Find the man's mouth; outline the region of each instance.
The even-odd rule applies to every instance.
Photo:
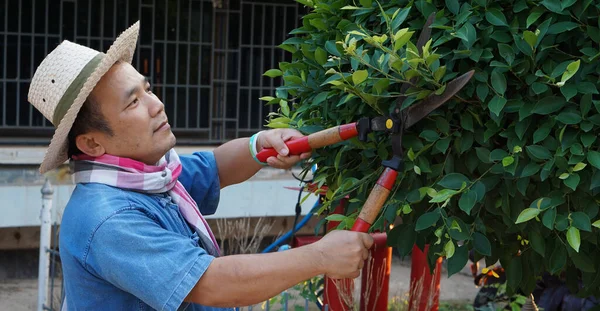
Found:
[[[169,129],[170,127],[169,122],[168,124],[168,120],[165,120],[165,121],[161,123],[157,129],[154,131],[157,132],[163,130]]]

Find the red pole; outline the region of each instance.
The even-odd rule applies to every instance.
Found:
[[[352,310],[353,303],[352,300],[352,295],[354,287],[354,281],[350,279],[333,280],[328,277],[325,277],[325,281],[323,303],[323,310],[326,310],[325,307],[330,311],[347,311]],[[340,203],[333,212],[332,214],[345,214],[346,199],[342,199]],[[331,221],[327,225],[327,230],[328,232],[336,228],[340,223]]]
[[[387,246],[387,235],[384,233],[373,233],[374,245],[370,251],[373,262],[366,262],[362,272],[361,283],[361,298],[360,311],[372,311],[387,310],[388,303],[389,281],[391,270],[392,248]]]
[[[425,246],[425,252],[421,251],[415,244],[412,251],[411,276],[409,298],[409,310],[413,311],[438,311],[439,305],[440,281],[440,275],[442,259],[441,256],[436,262],[436,266],[433,274],[431,274],[427,262],[427,258],[426,254],[429,248],[429,244]]]

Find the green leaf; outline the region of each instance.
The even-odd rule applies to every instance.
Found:
[[[548,160],[552,158],[552,154],[548,151],[548,149],[542,146],[536,145],[531,145],[526,147],[527,150],[530,155],[538,159],[543,160]]]
[[[357,70],[352,74],[352,78],[354,85],[358,85],[363,82],[368,78],[368,74],[367,70]]]
[[[407,7],[399,11],[399,13],[393,18],[392,25],[391,24],[392,31],[394,31],[398,28],[399,28],[401,24],[405,21],[410,11],[411,7]]]
[[[580,177],[578,174],[572,173],[568,178],[563,181],[565,185],[575,191],[580,181]]]
[[[564,124],[577,124],[581,122],[582,120],[581,116],[579,114],[572,112],[562,112],[557,116],[557,120]]]
[[[592,226],[597,227],[595,228],[600,228],[600,220],[595,221],[593,224],[592,222]]]
[[[560,214],[557,214],[555,225],[556,230],[561,231],[565,231],[567,230],[569,226],[569,222],[568,218],[564,215]]]
[[[396,237],[397,244],[395,244],[400,255],[401,256],[405,256],[409,254],[412,250],[415,243],[416,238],[417,234],[415,230],[414,224],[405,224],[407,225],[402,224],[393,228],[390,232],[388,239],[392,240],[392,238]]]
[[[385,91],[386,91],[389,85],[390,81],[390,80],[386,78],[381,78],[383,79],[378,79],[378,81],[373,85],[373,89],[375,90],[377,94],[381,94]]]
[[[265,101],[269,102],[275,99],[275,97],[269,96],[262,96],[264,97],[260,97],[259,100]]]
[[[508,156],[508,152],[502,149],[494,149],[490,154],[489,158],[494,161],[501,161],[504,157]]]
[[[567,101],[574,97],[577,93],[577,89],[576,85],[572,84],[567,84],[561,87],[560,86],[560,90],[563,95]]]
[[[492,113],[493,113],[497,116],[499,116],[502,110],[508,101],[503,97],[497,95],[489,102],[488,107]]]
[[[481,162],[486,163],[492,163],[491,159],[490,158],[490,152],[488,149],[479,147],[477,147],[475,148],[477,156]]]
[[[563,10],[571,6],[577,2],[577,0],[562,0],[561,3],[561,7]]]
[[[498,43],[498,50],[500,54],[506,61],[508,65],[512,65],[512,62],[513,64],[515,58],[515,54],[513,48],[509,45],[500,43],[499,45]]]
[[[548,197],[542,197],[535,200],[531,203],[529,207],[531,208],[535,208],[540,210],[543,211],[551,207],[552,205],[552,199]]]
[[[443,77],[446,72],[446,66],[440,66],[433,74],[435,81],[439,82]]]
[[[482,202],[485,196],[486,191],[486,187],[485,186],[481,181],[477,181],[472,187],[471,189],[476,192],[477,196],[477,200],[478,202]]]
[[[463,40],[464,43],[467,48],[470,48],[474,43],[476,39],[476,31],[472,24],[470,23],[465,23],[455,34],[455,36]]]
[[[372,0],[359,0],[359,1],[362,6],[366,8],[370,8],[372,5]]]
[[[580,66],[580,60],[578,60],[570,63],[565,71],[562,75],[561,80],[563,83],[570,79],[578,70]]]
[[[542,218],[542,222],[544,226],[553,231],[556,218],[556,209],[554,208],[550,208],[545,212],[543,217]]]
[[[273,78],[284,75],[282,74],[284,73],[280,70],[276,69],[272,69],[268,70],[262,75],[267,76]]]
[[[323,64],[327,63],[327,56],[328,56],[326,51],[320,47],[316,47],[318,48],[315,51],[315,60],[321,65],[325,65]]]
[[[312,102],[313,105],[318,105],[323,102],[323,101],[327,99],[329,93],[327,92],[322,92],[315,96],[315,97]]]
[[[417,231],[421,231],[431,227],[432,226],[436,224],[440,217],[440,213],[438,210],[434,210],[436,211],[429,212],[422,215],[418,218],[416,223],[415,230]]]
[[[489,89],[486,83],[480,83],[477,87],[476,92],[478,97],[481,101],[485,101],[486,98],[489,93]]]
[[[529,162],[524,168],[521,174],[521,177],[527,177],[531,176],[535,174],[540,170],[541,167],[542,166],[533,162]]]
[[[473,244],[476,251],[485,256],[491,256],[491,245],[487,237],[481,233],[476,231],[473,235]]]
[[[281,99],[279,103],[281,110],[282,114],[287,117],[290,113],[290,109],[288,104],[286,100]]]
[[[288,76],[284,76],[283,78],[286,82],[290,82],[292,84],[302,85],[303,84],[303,80],[300,77],[296,76],[290,75]]]
[[[565,266],[567,257],[567,252],[565,248],[561,242],[557,240],[556,244],[555,242],[555,247],[552,253],[550,258],[549,269],[552,274],[556,274],[558,272]]]
[[[516,290],[521,282],[523,276],[523,272],[522,261],[521,257],[515,257],[509,262],[507,269],[506,267],[507,284],[511,289]]]
[[[593,166],[598,169],[600,169],[600,152],[591,150],[587,152],[587,159],[589,163]]]
[[[415,165],[413,167],[414,172],[418,175],[421,175],[421,170],[419,166]]]
[[[581,141],[584,147],[588,148],[594,143],[596,139],[596,135],[595,135],[592,133],[583,133],[581,136]]]
[[[549,96],[544,98],[537,102],[532,111],[532,113],[543,115],[546,115],[557,111],[563,108],[566,103],[564,99],[560,97],[554,96]]]
[[[581,242],[580,236],[580,232],[577,228],[573,227],[570,227],[567,231],[567,240],[570,246],[577,252],[579,252],[579,250]]]
[[[447,265],[448,273],[448,277],[449,277],[459,272],[464,268],[468,261],[468,249],[467,245],[462,245],[464,246],[457,247],[453,257],[448,259]]]
[[[424,130],[419,136],[430,142],[433,142],[439,139],[439,135],[436,131],[430,130]]]
[[[487,11],[485,15],[486,16],[486,20],[491,24],[495,26],[508,26],[505,15],[500,10],[492,8]]]
[[[452,240],[450,240],[445,244],[444,249],[444,250],[446,254],[446,258],[449,259],[453,257],[455,252],[455,246]]]
[[[468,113],[463,113],[461,116],[460,123],[462,128],[469,131],[474,132],[473,123],[473,119],[471,115],[467,112]]]
[[[455,15],[459,15],[460,5],[458,0],[445,0],[446,7],[447,7],[449,11]]]
[[[561,5],[561,0],[544,0],[540,3],[543,5],[548,9],[553,12],[557,13],[561,13],[563,9]]]
[[[503,73],[499,72],[498,70],[494,70],[491,74],[491,82],[492,86],[496,92],[502,95],[506,92],[507,82],[505,77]]]
[[[342,56],[340,52],[337,49],[336,44],[334,40],[330,40],[325,43],[325,49],[331,54],[340,57]]]
[[[347,217],[347,216],[340,214],[332,214],[324,218],[328,221],[335,222],[344,221]]]
[[[569,31],[579,26],[577,23],[571,22],[559,22],[552,25],[548,28],[547,34],[553,35],[554,34],[559,34],[564,32]]]
[[[467,190],[466,192],[462,193],[462,194],[459,200],[459,205],[460,209],[466,213],[469,216],[472,209],[477,201],[477,192],[473,190]]]
[[[586,213],[582,212],[575,212],[570,215],[570,217],[572,220],[572,226],[573,226],[581,230],[591,232],[591,221],[589,217]]]
[[[589,82],[581,82],[577,84],[577,89],[579,93],[586,94],[599,94],[599,93],[596,87],[593,83]]]
[[[445,153],[449,146],[450,140],[450,138],[446,137],[448,138],[441,139],[436,142],[434,148],[436,150],[443,154]]]
[[[543,93],[547,91],[548,90],[548,86],[545,84],[537,82],[534,82],[531,87],[535,94],[538,95]]]
[[[437,184],[441,186],[449,189],[453,189],[457,190],[462,188],[463,183],[469,184],[470,182],[468,178],[463,175],[459,173],[452,173],[445,175]]]
[[[449,189],[442,189],[441,191],[437,192],[438,193],[434,196],[432,198],[429,202],[432,203],[439,203],[444,202],[450,198],[454,195],[458,193],[458,191]]]
[[[311,25],[320,30],[326,31],[328,28],[327,24],[321,19],[315,18],[309,20],[310,25]]]
[[[509,166],[515,162],[515,160],[513,156],[508,156],[502,159],[502,163],[503,167],[505,167]]]
[[[540,7],[534,7],[534,8],[529,15],[526,21],[526,28],[528,28],[534,23],[535,23],[544,12],[544,10],[539,8]]]
[[[583,253],[569,251],[569,255],[571,258],[575,267],[582,271],[592,273],[596,272],[595,269],[594,265],[594,261],[587,256]]]
[[[538,36],[532,32],[530,31],[524,31],[523,36],[524,41],[532,48],[534,48],[538,39]]]
[[[586,163],[580,162],[578,163],[574,166],[573,171],[576,172],[583,170],[587,165]]]
[[[549,134],[552,128],[550,126],[546,126],[544,125],[536,130],[533,135],[533,140],[534,144],[538,144],[537,143],[544,140]]]
[[[519,215],[515,223],[516,224],[526,222],[538,216],[541,210],[536,208],[525,208]]]
[[[545,241],[539,232],[534,230],[530,232],[529,237],[530,242],[533,249],[539,254],[543,257],[545,257]]]

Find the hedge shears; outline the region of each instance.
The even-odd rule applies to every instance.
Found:
[[[388,197],[394,185],[399,172],[403,170],[404,158],[402,147],[402,137],[405,130],[421,120],[450,99],[465,86],[474,74],[473,70],[456,78],[447,84],[445,90],[441,95],[431,94],[420,102],[402,110],[402,105],[408,96],[402,95],[397,99],[395,108],[390,115],[378,116],[371,119],[367,118],[361,118],[356,122],[337,126],[313,133],[304,137],[286,142],[290,155],[296,155],[344,141],[357,136],[362,141],[366,141],[369,132],[384,132],[390,135],[392,150],[392,157],[381,162],[385,168],[370,193],[356,221],[352,227],[352,231],[367,232],[377,217]],[[417,43],[418,50],[422,54],[422,48],[429,39],[431,34],[430,26],[433,22],[434,16],[432,14],[425,25]],[[256,155],[259,160],[265,162],[269,157],[278,155],[277,151],[272,148],[265,148]],[[407,83],[401,86],[401,93],[405,94],[411,83]]]

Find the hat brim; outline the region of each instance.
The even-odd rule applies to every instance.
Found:
[[[121,33],[112,44],[99,64],[86,81],[72,104],[61,121],[52,138],[41,165],[39,171],[43,174],[63,164],[68,158],[68,135],[83,104],[96,85],[111,67],[119,60],[131,63],[136,48],[139,32],[139,20],[137,22]]]

